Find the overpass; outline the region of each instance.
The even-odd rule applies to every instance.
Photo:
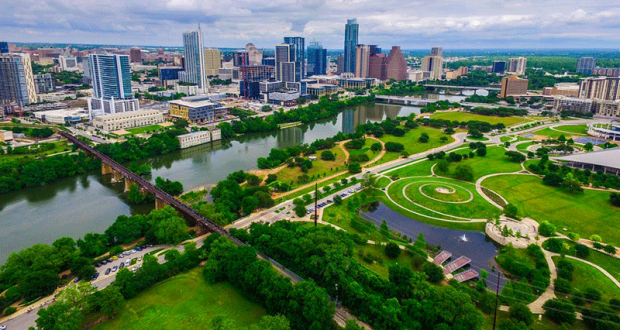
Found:
[[[477,90],[481,89],[489,91],[501,91],[501,88],[497,87],[492,87],[466,86],[446,85],[428,84],[424,84],[425,87],[436,88],[454,89],[463,90]]]
[[[428,105],[428,104],[436,102],[437,100],[424,99],[405,96],[378,95],[375,95],[375,101],[390,104],[406,105],[419,106],[423,107]]]

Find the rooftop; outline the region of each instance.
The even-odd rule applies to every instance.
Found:
[[[617,147],[609,149],[567,156],[556,158],[559,160],[566,161],[570,161],[583,163],[590,164],[607,167],[611,168],[620,169],[620,147]]]

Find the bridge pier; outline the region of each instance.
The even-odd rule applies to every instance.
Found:
[[[122,173],[113,169],[112,172],[112,177],[111,181],[114,183],[116,182],[120,182],[124,177]]]
[[[158,210],[163,208],[168,204],[163,200],[161,199],[156,197],[155,200],[155,209]]]
[[[135,182],[127,178],[126,177],[124,182],[125,184],[124,191],[127,192],[129,191],[132,184],[135,184]]]
[[[112,167],[110,165],[103,162],[101,163],[102,173],[103,175],[112,173]]]

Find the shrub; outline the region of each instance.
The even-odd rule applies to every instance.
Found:
[[[392,259],[394,259],[398,257],[401,253],[401,249],[400,248],[396,243],[390,242],[386,244],[385,251],[385,252],[388,257]]]
[[[562,251],[563,247],[563,243],[561,239],[556,238],[553,238],[549,239],[545,242],[547,250],[551,251],[552,252],[560,253]]]
[[[422,267],[422,271],[427,275],[429,281],[433,283],[437,283],[441,282],[444,278],[444,276],[443,269],[435,264],[430,262],[426,262]]]
[[[540,223],[538,230],[539,234],[543,236],[550,237],[555,235],[556,230],[555,226],[548,222],[548,221],[544,221]]]
[[[355,163],[350,163],[348,167],[349,172],[354,174],[361,173],[362,171],[361,165],[358,163],[357,163],[353,162]]]
[[[611,255],[614,255],[616,252],[616,248],[614,246],[610,245],[606,245],[603,249],[605,252]]]
[[[563,278],[556,278],[554,282],[555,292],[562,294],[569,295],[572,290],[571,282]]]
[[[590,249],[586,246],[582,244],[576,244],[575,247],[575,252],[577,257],[582,258],[587,258],[590,254]]]
[[[610,308],[611,308],[616,311],[620,311],[620,300],[615,298],[613,298],[609,300],[609,304]]]
[[[590,240],[594,242],[602,242],[602,240],[601,236],[595,234],[590,236]]]
[[[335,156],[334,153],[328,150],[321,152],[321,158],[322,160],[331,161],[335,160]]]
[[[555,298],[544,303],[543,308],[545,310],[545,314],[548,318],[557,323],[564,323],[573,324],[576,319],[575,310],[575,306],[568,301]]]
[[[10,306],[5,309],[4,314],[6,316],[8,316],[12,314],[17,311],[16,307],[12,306]]]
[[[523,323],[528,326],[532,324],[534,320],[533,315],[528,306],[524,304],[520,303],[516,303],[509,307],[509,314],[510,318]]]
[[[506,204],[508,205],[504,206],[504,215],[505,213],[506,217],[513,218],[517,218],[518,212],[518,211],[517,207],[512,204]]]
[[[593,288],[587,288],[585,291],[585,299],[591,302],[594,301],[600,301],[601,299],[601,292]]]
[[[400,143],[394,142],[387,142],[385,145],[385,149],[390,152],[402,152],[404,149],[404,145]]]
[[[567,233],[568,238],[575,242],[579,241],[580,237],[577,233],[572,232],[568,232],[570,233]]]

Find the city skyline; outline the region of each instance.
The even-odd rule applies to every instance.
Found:
[[[112,6],[78,3],[73,0],[45,1],[32,5],[14,6],[9,3],[0,4],[5,13],[0,21],[4,33],[0,33],[0,40],[30,43],[38,42],[125,45],[181,46],[182,40],[178,37],[184,31],[193,30],[198,23],[202,23],[206,47],[240,47],[251,41],[259,48],[271,48],[286,36],[294,35],[322,42],[326,49],[341,49],[344,40],[343,25],[347,19],[356,17],[360,26],[359,43],[380,45],[386,49],[393,45],[399,45],[404,49],[420,49],[440,45],[449,49],[505,48],[617,48],[620,43],[620,27],[614,20],[620,13],[620,5],[611,3],[582,3],[575,1],[563,2],[560,7],[556,2],[540,1],[533,3],[492,2],[488,1],[454,2],[435,4],[358,1],[352,11],[350,3],[319,0],[289,3],[233,2],[220,6],[211,6],[208,1],[186,0],[172,0],[162,3],[146,0]]]

